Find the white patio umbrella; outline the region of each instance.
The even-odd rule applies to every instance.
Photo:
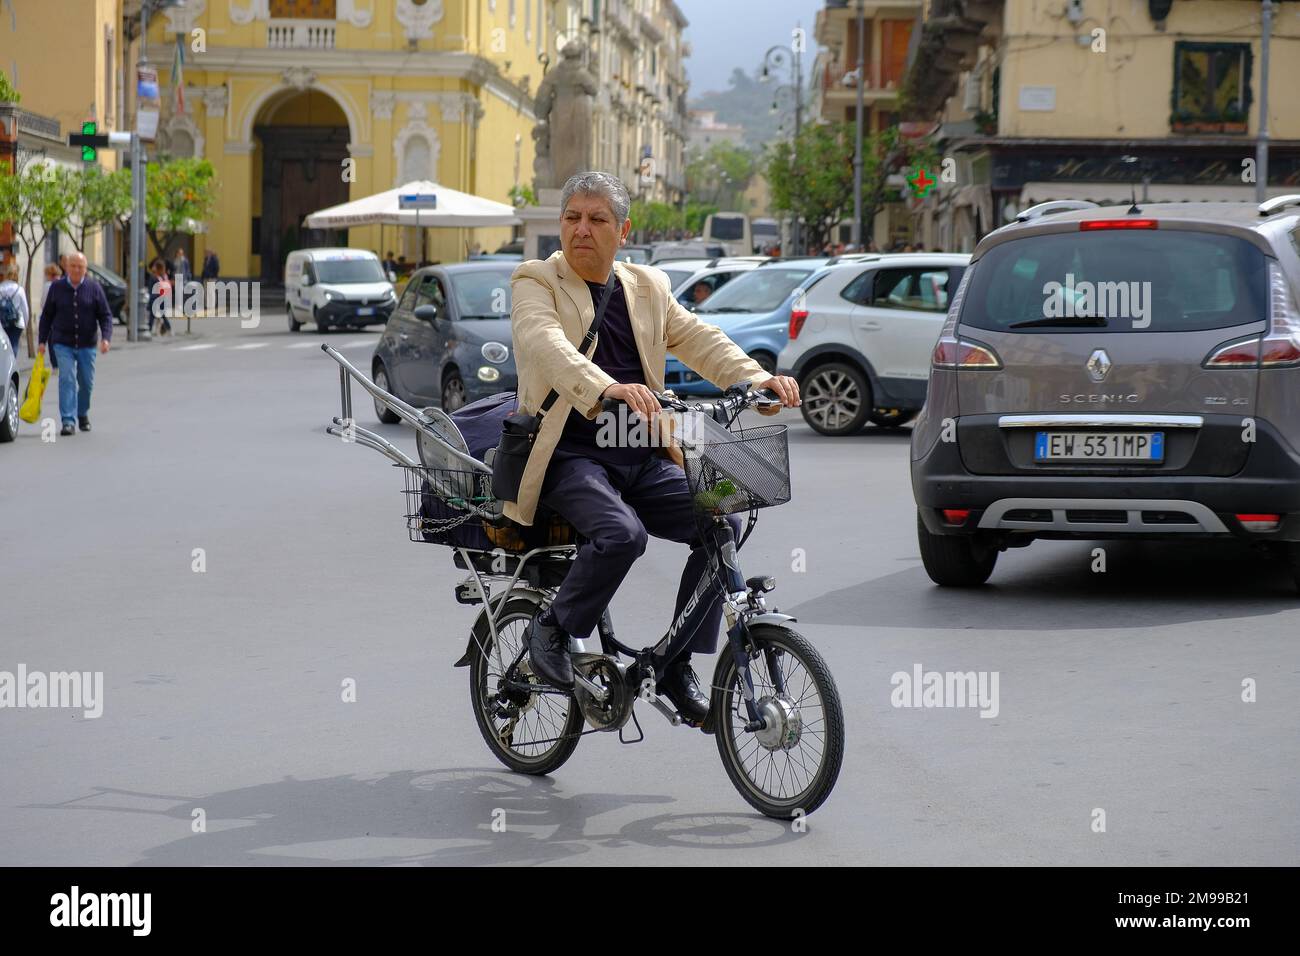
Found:
[[[451,189],[430,181],[413,181],[396,188],[354,201],[314,212],[304,219],[306,228],[342,228],[365,225],[418,226],[422,228],[453,227],[469,228],[518,225],[522,222],[510,205]],[[399,195],[436,195],[436,209],[399,209]]]

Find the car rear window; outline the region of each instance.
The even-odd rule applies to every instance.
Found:
[[[767,267],[755,269],[738,276],[713,295],[696,311],[700,313],[735,312],[763,313],[772,311],[779,307],[796,287],[814,271],[813,269],[784,269]]]
[[[1179,230],[1137,229],[1063,233],[1029,237],[996,246],[980,259],[962,304],[961,325],[997,331],[1038,332],[1194,331],[1222,328],[1258,322],[1266,317],[1267,269],[1265,256],[1252,244],[1235,236]]]

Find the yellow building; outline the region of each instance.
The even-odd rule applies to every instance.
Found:
[[[910,118],[935,124],[934,139],[952,161],[953,182],[942,180],[919,207],[926,245],[967,252],[979,238],[1033,203],[1070,198],[1115,203],[1147,198],[1151,201],[1253,200],[1261,82],[1261,3],[1256,0],[1157,0],[1131,5],[1099,0],[1038,4],[985,0],[929,0],[924,29],[910,64],[907,85]],[[1300,112],[1292,92],[1300,87],[1300,24],[1289,4],[1276,4],[1270,49],[1268,194],[1300,191]]]
[[[121,0],[78,0],[76,17],[68,17],[68,5],[47,0],[8,0],[0,6],[0,66],[21,97],[16,113],[7,110],[1,140],[9,143],[19,167],[34,162],[82,168],[80,149],[67,146],[67,134],[80,131],[82,121],[94,118],[102,131],[115,130],[116,102],[122,84],[117,66],[120,53]],[[40,289],[40,275],[45,263],[74,248],[68,236],[53,235],[33,264],[33,289]],[[104,235],[88,236],[86,252],[91,262],[103,262],[107,254]],[[98,163],[106,169],[116,169],[119,157],[110,149],[99,150]],[[21,245],[0,251],[0,259],[12,253],[26,267]]]
[[[812,68],[812,117],[829,122],[856,122],[859,35],[863,54],[863,129],[867,135],[899,124],[899,99],[906,73],[908,52],[914,29],[924,4],[920,0],[835,0],[826,0],[825,7],[817,12],[814,34],[819,48]],[[872,224],[866,224],[866,234],[881,248],[888,249],[893,242],[911,238],[911,222],[906,206],[900,202],[887,202]],[[847,242],[851,235],[851,223],[840,224],[838,239]]]
[[[292,248],[345,241],[341,232],[302,229],[302,217],[317,209],[365,197],[414,179],[429,179],[455,189],[507,203],[512,186],[532,182],[532,99],[564,25],[555,23],[555,0],[186,0],[184,7],[168,10],[150,20],[148,57],[159,68],[164,108],[157,147],[169,156],[200,155],[214,163],[219,185],[218,211],[191,251],[191,262],[201,262],[205,247],[217,250],[224,275],[280,280],[285,256]],[[461,260],[474,242],[487,252],[511,238],[510,228],[429,230],[427,255],[437,261]],[[391,250],[414,262],[420,253],[414,230],[376,226],[348,229],[345,244],[384,253]],[[178,34],[184,43],[183,109],[168,82]]]

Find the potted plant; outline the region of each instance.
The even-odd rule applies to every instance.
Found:
[[[1247,118],[1243,110],[1236,106],[1229,106],[1223,112],[1222,131],[1226,133],[1246,133],[1248,128]]]

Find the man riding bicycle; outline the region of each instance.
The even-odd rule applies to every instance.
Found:
[[[684,471],[665,454],[656,428],[611,429],[596,421],[604,400],[618,400],[647,422],[654,422],[661,409],[654,392],[662,391],[666,351],[721,388],[742,382],[773,391],[787,408],[799,405],[798,385],[791,377],[768,374],[715,326],[704,322],[674,300],[666,274],[657,268],[614,261],[630,230],[628,189],[614,176],[588,171],[569,178],[561,192],[561,249],[547,259],[525,261],[512,274],[512,333],[518,373],[520,411],[536,414],[552,389],[559,397],[544,415],[515,501],[504,504],[504,514],[520,524],[532,525],[539,503],[568,521],[581,537],[575,560],[552,605],[531,623],[526,640],[533,672],[559,688],[570,689],[575,681],[568,649],[570,637],[586,639],[646,544],[647,534],[692,545],[672,618],[682,612],[707,564]],[[694,635],[675,635],[662,659],[653,659],[657,687],[691,723],[703,723],[710,705],[690,664],[691,654],[715,652],[723,606],[716,594]],[[590,357],[578,350],[612,276],[614,280]]]

